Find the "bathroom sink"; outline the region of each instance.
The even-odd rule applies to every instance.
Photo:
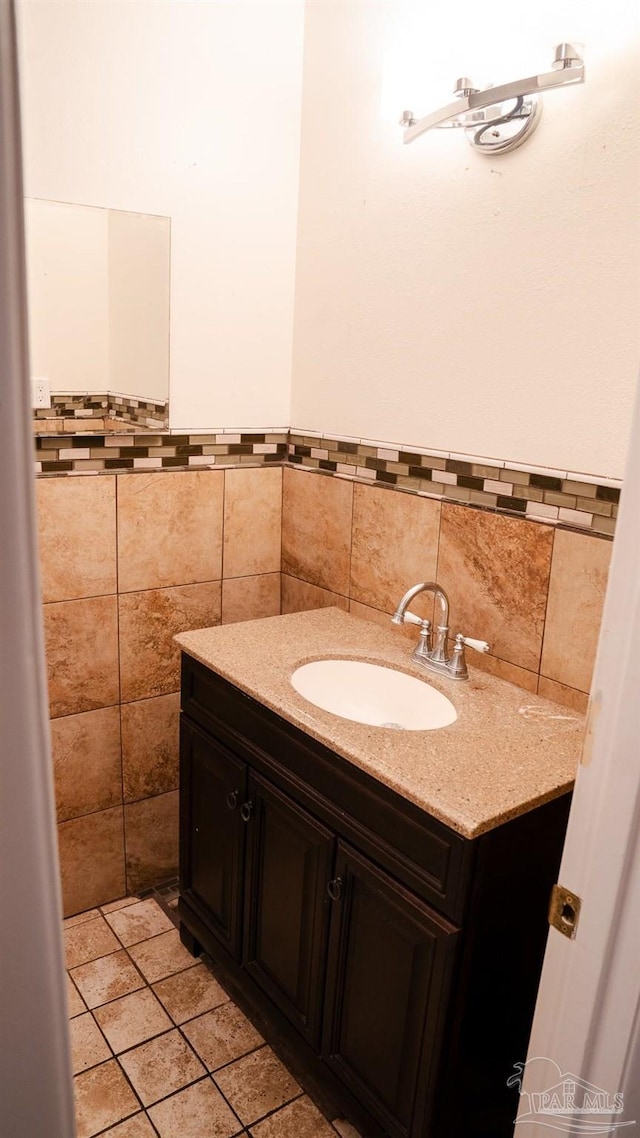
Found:
[[[423,680],[384,666],[354,660],[330,659],[315,661],[302,665],[292,673],[291,682],[295,690],[311,703],[342,718],[379,727],[410,730],[432,730],[451,725],[457,718],[457,712],[449,699]]]

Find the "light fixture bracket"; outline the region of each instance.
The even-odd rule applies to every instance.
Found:
[[[582,54],[574,44],[564,43],[556,47],[551,71],[482,90],[475,87],[469,78],[458,78],[454,90],[456,101],[418,120],[411,111],[405,111],[400,121],[404,129],[404,144],[410,143],[433,128],[462,129],[472,147],[479,152],[492,155],[509,152],[520,146],[533,134],[539,122],[542,111],[540,92],[558,87],[583,83],[586,77]]]

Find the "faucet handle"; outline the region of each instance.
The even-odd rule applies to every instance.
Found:
[[[469,647],[481,653],[486,653],[490,651],[490,646],[486,641],[467,637],[462,634],[458,634],[456,637],[456,642]]]
[[[426,624],[430,624],[430,622],[422,619],[415,614],[408,610],[402,612],[396,609],[396,613],[391,618],[392,623],[397,624],[410,623],[421,627]]]
[[[421,626],[426,623],[431,623],[419,617],[411,611],[406,610],[404,614],[404,621],[408,623]]]

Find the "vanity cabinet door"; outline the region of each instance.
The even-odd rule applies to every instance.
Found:
[[[244,966],[255,981],[314,1048],[319,1049],[322,1001],[330,903],[327,892],[333,862],[335,839],[328,829],[274,786],[257,775],[250,774],[247,800],[251,803],[251,815],[248,826]]]
[[[247,766],[213,739],[186,723],[181,721],[180,822],[180,889],[183,897],[232,955],[239,961],[241,954],[244,823],[240,814],[246,802]]]
[[[339,842],[334,881],[323,1038],[323,1059],[391,1138],[416,1138],[425,1134],[429,1092],[435,1076],[435,1063],[440,1043],[457,930],[354,849]]]

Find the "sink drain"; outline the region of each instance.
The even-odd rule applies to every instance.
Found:
[[[402,724],[395,722],[384,722],[380,724],[381,727],[399,730],[405,730]]]

